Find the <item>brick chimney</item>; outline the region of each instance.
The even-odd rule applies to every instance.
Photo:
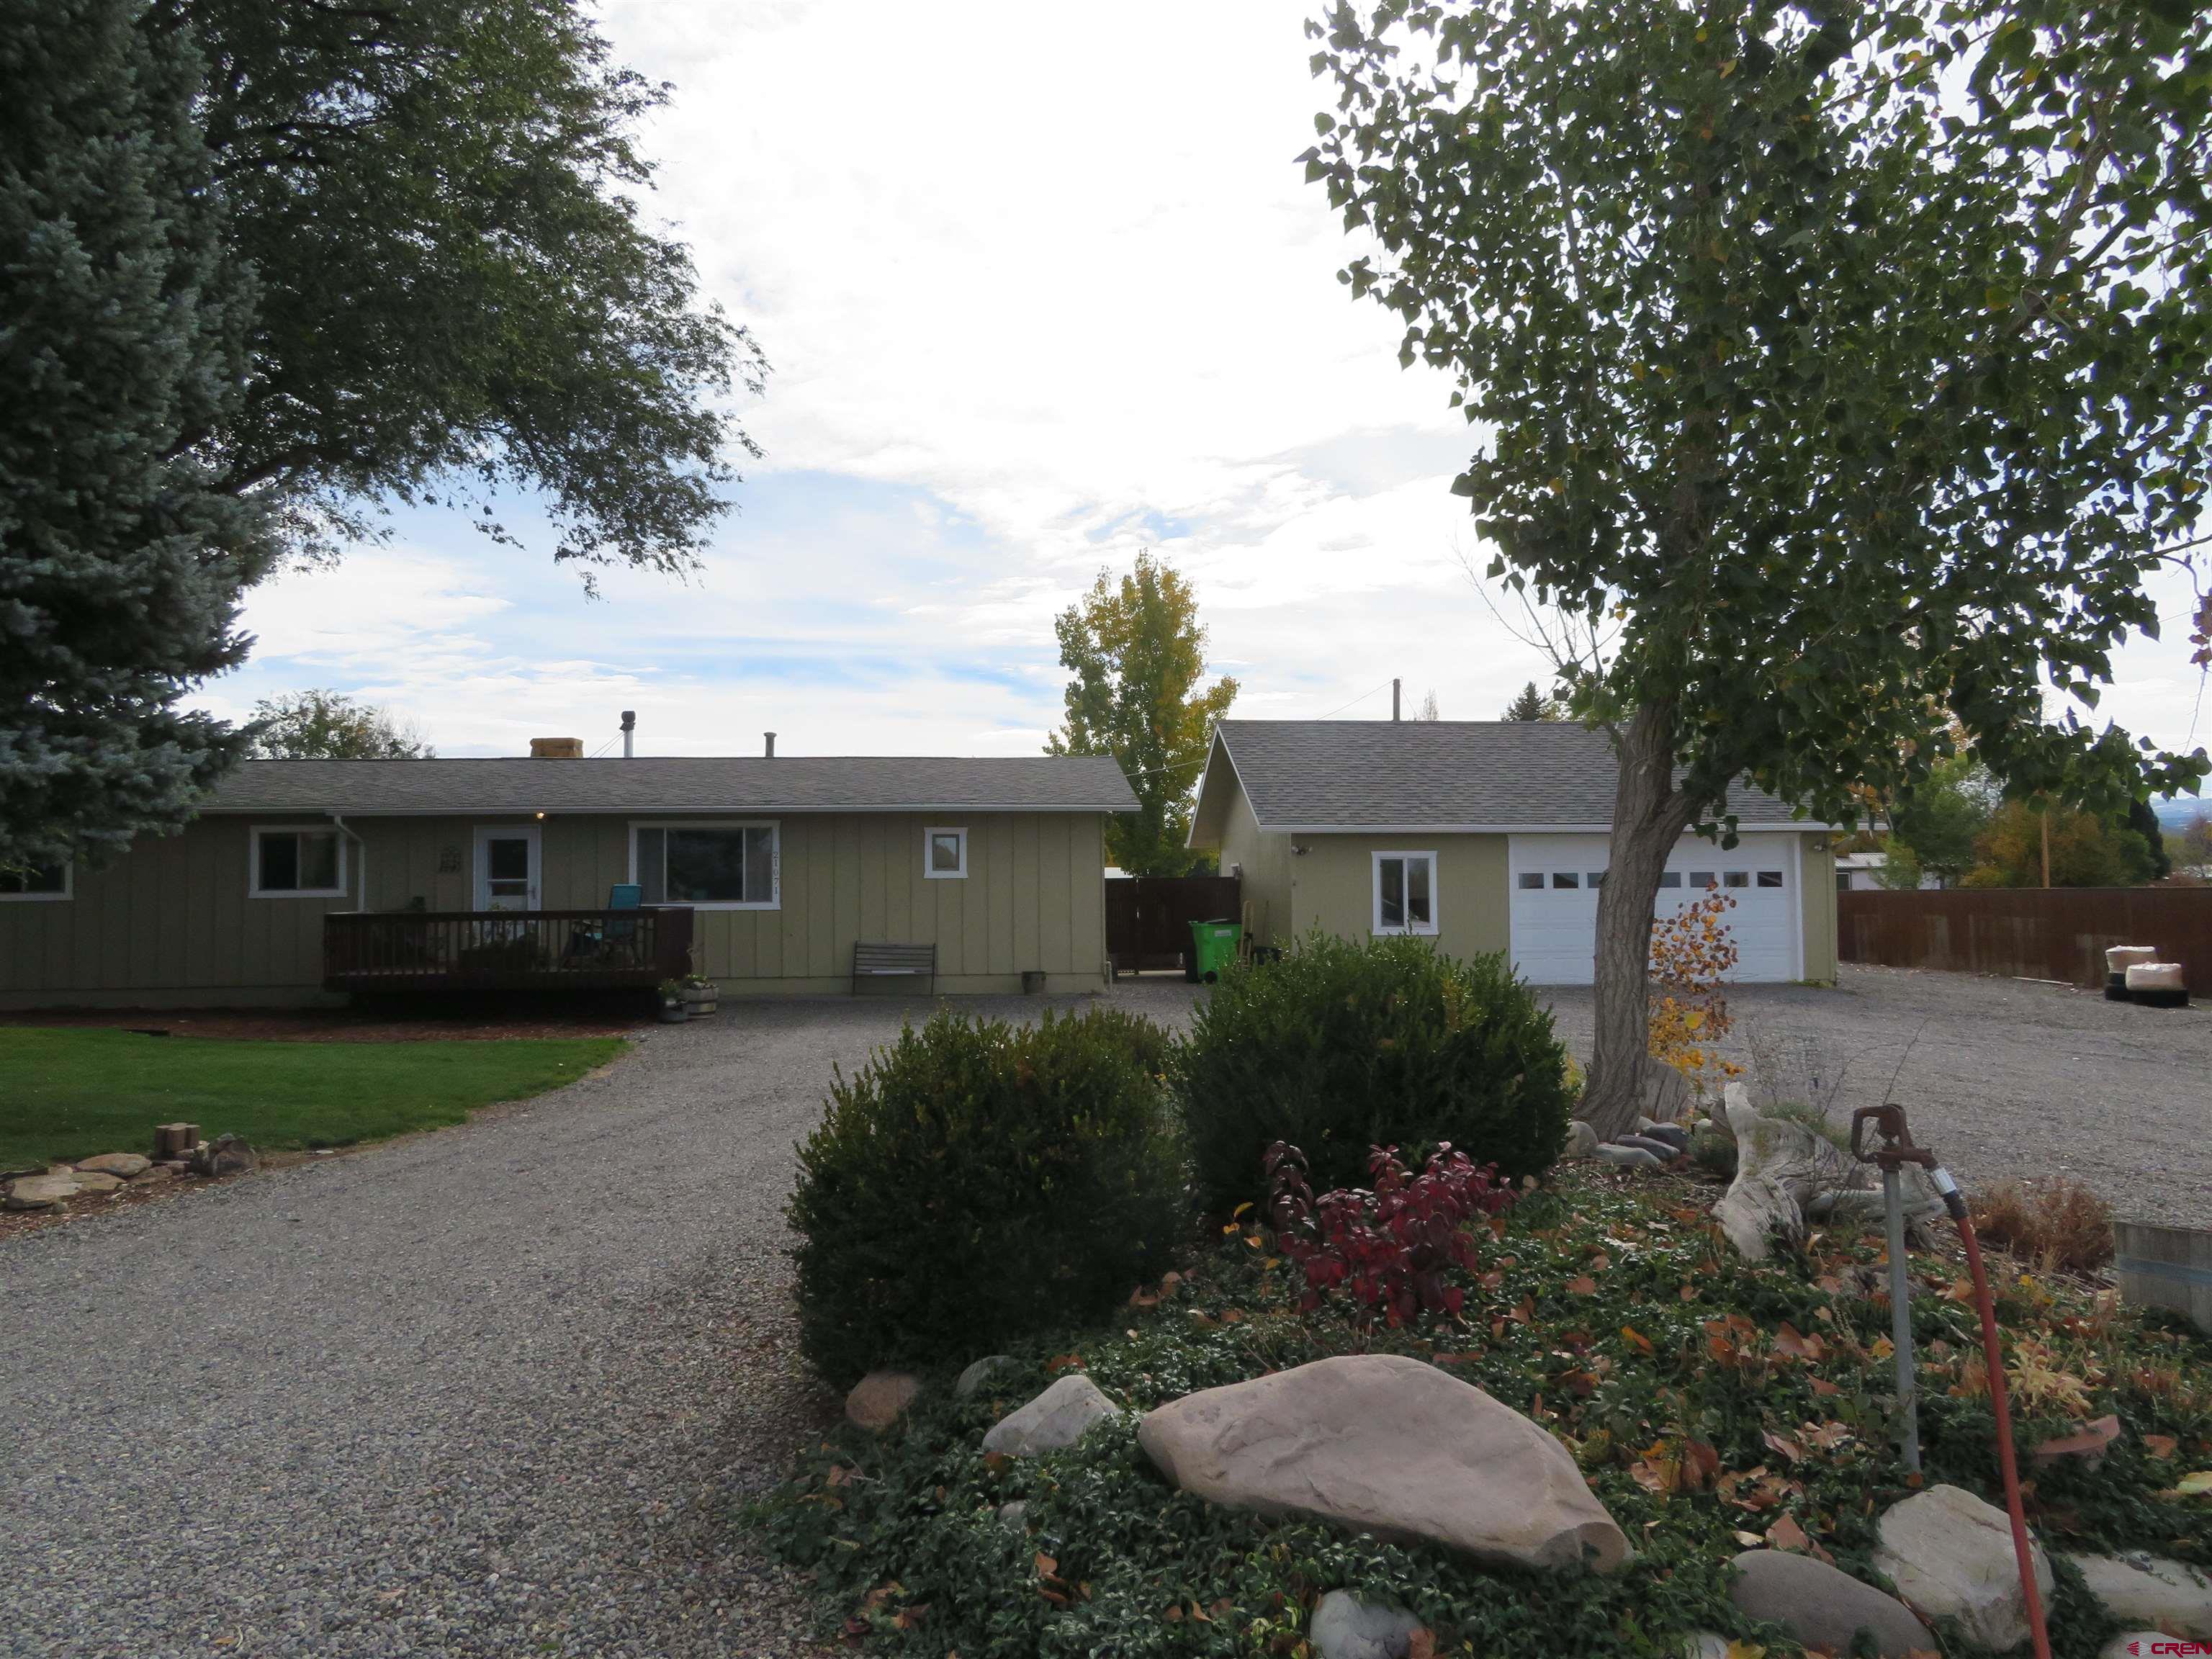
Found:
[[[530,739],[530,750],[532,758],[582,758],[584,754],[582,739],[572,737],[541,737]]]

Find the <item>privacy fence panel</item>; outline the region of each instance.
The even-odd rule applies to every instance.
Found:
[[[2061,981],[2094,989],[2105,984],[2104,950],[2116,945],[2154,946],[2162,960],[2183,963],[2190,986],[2198,995],[2212,995],[2212,888],[2163,887],[2140,889],[2014,889],[1931,891],[1848,891],[1837,895],[1840,956],[1844,962],[1899,967],[1926,968]]]
[[[1108,950],[1119,972],[1179,968],[1192,945],[1191,921],[1240,919],[1240,881],[1234,876],[1109,878],[1104,884]]]

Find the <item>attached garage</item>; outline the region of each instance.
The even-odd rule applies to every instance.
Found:
[[[1243,921],[1256,943],[1286,945],[1316,931],[1350,939],[1401,933],[1425,938],[1452,956],[1501,952],[1533,984],[1587,985],[1593,980],[1596,908],[1605,874],[1618,762],[1607,736],[1571,722],[1227,721],[1218,725],[1192,819],[1191,845],[1218,851],[1224,873],[1240,877]],[[1737,981],[1832,982],[1836,969],[1832,826],[1794,817],[1785,804],[1742,782],[1726,797],[1739,842],[1724,852],[1713,839],[1686,835],[1668,863],[1657,909],[1664,916],[1711,888],[1733,901],[1725,916],[1738,951]]]
[[[1805,978],[1799,836],[1772,833],[1743,835],[1732,850],[1700,837],[1684,837],[1662,875],[1655,914],[1662,918],[1715,889],[1732,902],[1725,918],[1739,954],[1734,978],[1741,982],[1778,982]],[[1585,985],[1592,982],[1597,902],[1607,864],[1608,837],[1599,835],[1518,835],[1509,837],[1510,950],[1515,969],[1534,984]]]

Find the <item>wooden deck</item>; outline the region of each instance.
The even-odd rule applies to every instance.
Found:
[[[333,913],[324,918],[324,983],[326,989],[359,993],[459,990],[647,988],[689,973],[693,916],[688,907],[660,908],[470,912]]]

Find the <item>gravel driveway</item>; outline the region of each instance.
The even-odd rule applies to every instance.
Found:
[[[837,1409],[796,1360],[781,1218],[796,1142],[817,1115],[833,1060],[852,1069],[919,1001],[728,1005],[714,1024],[653,1030],[637,1052],[598,1078],[451,1130],[227,1183],[193,1195],[0,1243],[0,1650],[31,1656],[588,1654],[664,1659],[811,1652],[791,1585],[736,1541],[731,1505],[777,1474],[792,1444]],[[1171,1015],[1188,1007],[1179,982],[1146,981],[1123,1000]],[[967,1006],[1025,1018],[1041,1004],[1019,999]]]
[[[2212,1006],[2161,1012],[2104,1001],[2099,994],[2035,981],[1844,964],[1836,989],[1767,985],[1733,990],[1730,1056],[1796,1097],[1832,1095],[1834,1115],[1847,1124],[1850,1109],[1891,1096],[1906,1107],[1915,1139],[1935,1148],[1964,1187],[2000,1177],[2074,1176],[2100,1193],[2123,1218],[2197,1226],[2212,1225]],[[1588,989],[1546,989],[1564,1036],[1586,1056],[1593,1028]]]

